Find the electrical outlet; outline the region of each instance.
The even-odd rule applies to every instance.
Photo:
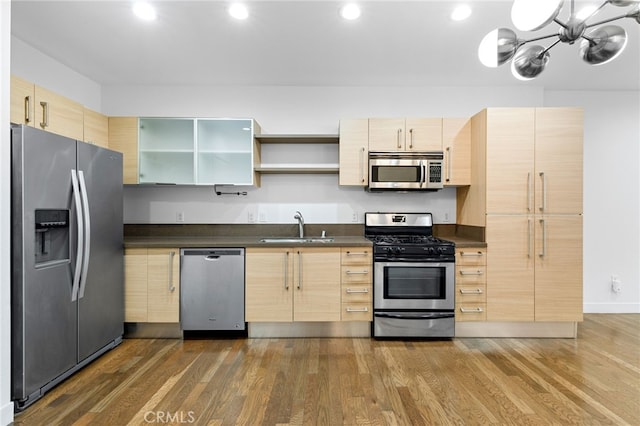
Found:
[[[620,278],[616,275],[612,275],[611,278],[611,290],[615,293],[620,293],[622,289],[621,284]]]
[[[250,223],[254,223],[255,221],[255,214],[253,212],[249,212],[248,215],[248,222]]]
[[[358,221],[358,216],[357,212],[353,212],[352,215],[352,222],[357,223]]]
[[[177,212],[176,215],[176,221],[179,222],[184,222],[185,220],[184,212]]]
[[[260,212],[259,215],[259,222],[264,223],[267,221],[266,218],[266,213],[264,212]]]
[[[445,212],[444,217],[444,222],[447,223],[449,222],[449,213],[447,212]]]

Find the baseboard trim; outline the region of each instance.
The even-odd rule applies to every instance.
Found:
[[[4,403],[0,408],[0,425],[11,425],[14,420],[14,403],[11,401]]]
[[[455,338],[503,337],[506,338],[577,338],[577,322],[456,322]]]
[[[270,322],[268,323],[248,323],[248,338],[294,338],[317,337],[371,337],[371,322]]]
[[[181,327],[179,323],[125,323],[124,330],[124,338],[183,338]]]
[[[640,313],[640,303],[585,303],[583,309],[585,314],[586,313]]]

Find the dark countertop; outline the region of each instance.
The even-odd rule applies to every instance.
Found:
[[[266,243],[258,241],[264,237],[256,237],[240,236],[236,237],[218,236],[129,236],[124,239],[125,248],[160,248],[167,247],[190,248],[243,247],[270,247],[268,248],[298,246],[311,247],[372,246],[372,242],[361,236],[334,236],[332,242],[294,243]]]
[[[329,243],[266,243],[258,241],[262,238],[284,237],[297,235],[298,228],[296,224],[248,225],[219,225],[211,224],[179,225],[175,224],[159,225],[132,224],[125,226],[124,244],[126,248],[157,248],[254,247],[281,247],[302,246],[317,247],[372,246],[372,242],[364,238],[364,228],[362,224],[308,224],[305,228],[305,234],[309,237],[318,238],[325,230],[327,237],[335,239]],[[434,235],[446,240],[453,241],[457,247],[486,247],[484,240],[484,232],[482,228],[451,225],[434,225]]]

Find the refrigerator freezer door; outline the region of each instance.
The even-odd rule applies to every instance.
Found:
[[[25,399],[50,381],[76,364],[77,348],[77,302],[72,301],[73,270],[75,266],[76,238],[76,213],[71,186],[71,172],[76,163],[76,141],[25,126],[14,126],[12,130],[12,363],[12,394],[14,399]],[[68,224],[61,221],[36,219],[36,210],[42,216],[51,216],[46,212],[56,212],[58,218],[68,216]]]
[[[86,269],[86,275],[82,277],[79,295],[79,312],[78,316],[79,338],[78,361],[81,362],[114,340],[123,336],[124,312],[124,280],[123,241],[122,154],[78,141],[78,169],[84,192],[85,211],[89,213],[85,221],[90,226],[84,232],[89,241]]]

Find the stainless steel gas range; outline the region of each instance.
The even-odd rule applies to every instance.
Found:
[[[374,311],[372,333],[373,337],[431,337],[440,338],[453,337],[455,330],[455,282],[455,246],[452,242],[433,237],[433,223],[431,213],[365,213],[365,237],[373,241],[374,263]]]

